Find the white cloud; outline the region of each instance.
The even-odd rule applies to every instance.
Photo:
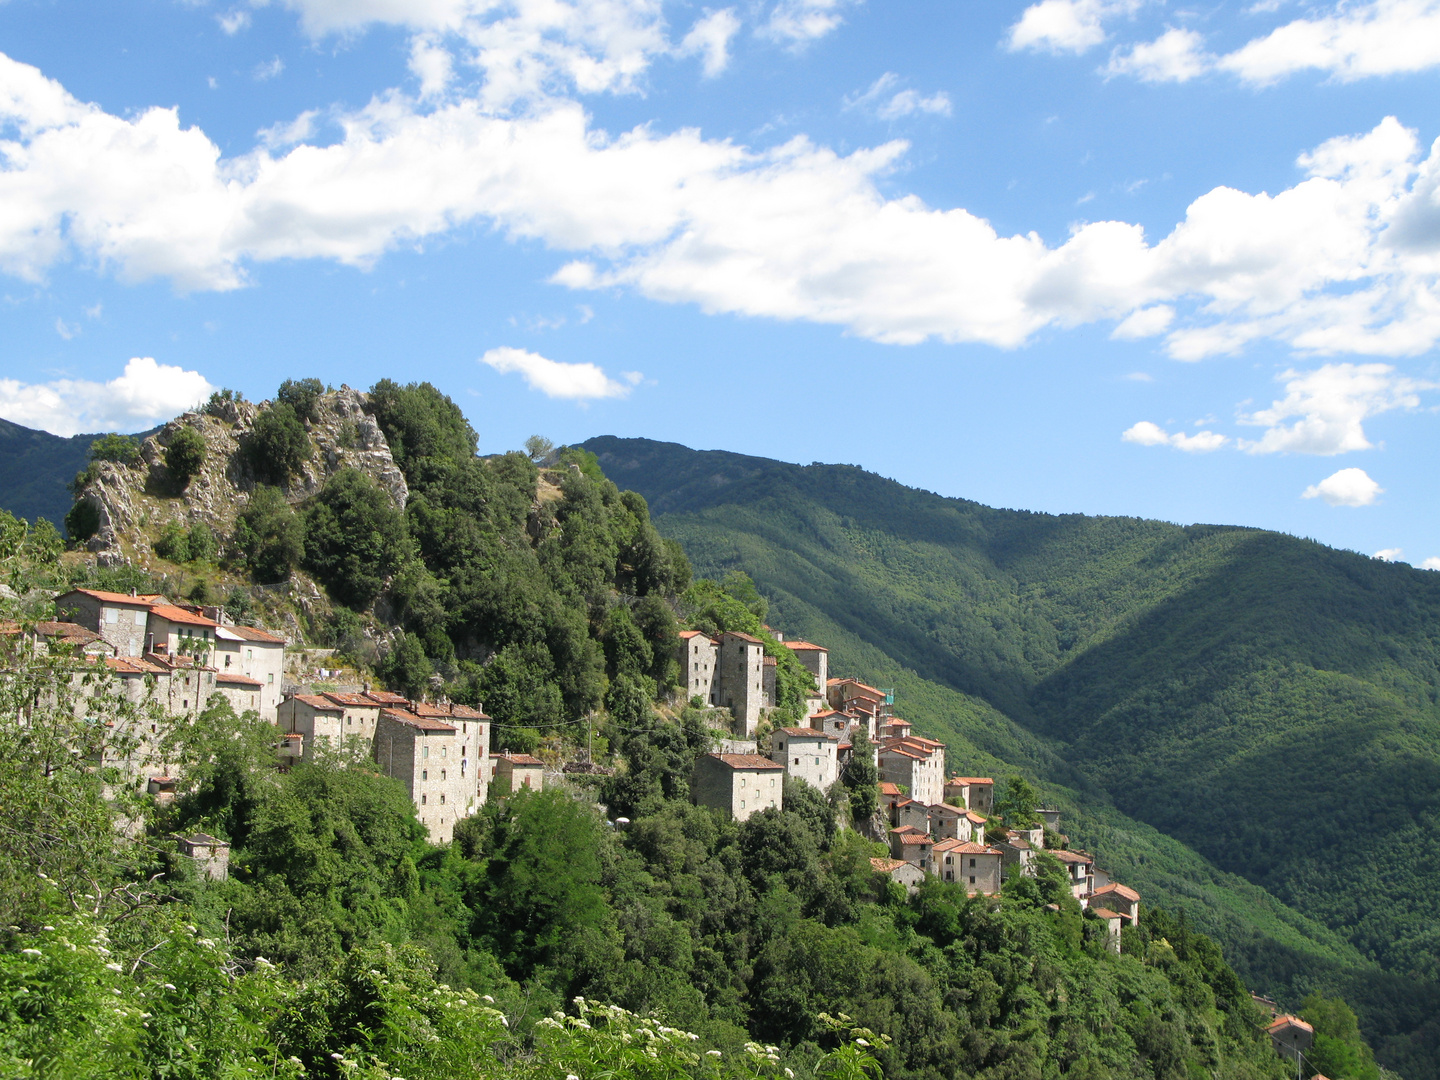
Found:
[[[778,0],[761,30],[762,35],[781,42],[801,47],[835,30],[843,21],[840,11],[852,0]]]
[[[1358,507],[1371,505],[1384,490],[1362,469],[1353,467],[1340,470],[1315,485],[1308,486],[1302,493],[1302,497],[1307,499],[1322,498],[1328,505]]]
[[[1137,309],[1119,323],[1111,334],[1112,338],[1123,340],[1132,340],[1155,336],[1164,333],[1172,323],[1175,315],[1174,309],[1167,305],[1157,305],[1152,307]]]
[[[1103,71],[1107,76],[1130,75],[1148,83],[1169,82],[1185,82],[1202,74],[1208,69],[1211,59],[1203,52],[1203,36],[1193,30],[1171,28],[1153,42],[1133,44],[1128,50],[1117,50]]]
[[[243,9],[216,16],[218,23],[225,34],[232,36],[244,29],[248,28],[251,23],[251,14]]]
[[[1372,558],[1383,561],[1390,562],[1398,561],[1403,553],[1403,549],[1399,548],[1388,548],[1375,552]]]
[[[413,36],[408,66],[410,71],[419,80],[422,99],[443,96],[454,76],[452,55],[436,38],[422,34]]]
[[[1268,84],[1308,68],[1325,72],[1342,81],[1420,71],[1440,65],[1440,0],[1373,0],[1369,3],[1335,3],[1326,12],[1291,21],[1218,60],[1218,66],[1253,84]]]
[[[1149,383],[1154,381],[1153,376],[1148,373],[1139,371],[1126,374],[1123,378],[1130,381]]]
[[[951,115],[952,107],[948,95],[940,91],[926,98],[913,89],[897,90],[901,79],[893,73],[887,72],[876,79],[864,93],[845,97],[842,102],[846,109],[862,109],[890,122],[918,112],[947,116]]]
[[[271,150],[279,150],[294,146],[311,138],[315,134],[317,126],[315,122],[319,110],[307,110],[288,123],[278,123],[256,133],[263,146]]]
[[[242,287],[251,265],[279,259],[325,258],[365,268],[383,253],[479,222],[571,255],[553,279],[572,288],[625,287],[658,301],[697,304],[702,310],[833,324],[882,343],[943,341],[1018,346],[1041,328],[1136,317],[1125,333],[1156,328],[1165,308],[1186,305],[1165,338],[1171,356],[1195,360],[1269,338],[1312,353],[1417,354],[1440,342],[1440,226],[1440,205],[1427,201],[1440,182],[1440,143],[1421,161],[1414,135],[1391,117],[1365,135],[1330,140],[1298,161],[1305,178],[1273,196],[1220,187],[1196,199],[1170,234],[1150,243],[1140,226],[1120,221],[1081,223],[1056,247],[1033,232],[1006,236],[964,208],[931,208],[914,195],[887,196],[880,187],[908,150],[901,140],[843,155],[802,137],[759,151],[686,129],[663,135],[643,126],[615,137],[592,127],[579,103],[546,98],[517,115],[490,109],[484,92],[427,107],[395,91],[357,111],[330,115],[344,137],[322,147],[304,143],[278,151],[312,120],[271,128],[261,148],[230,159],[198,128],[182,128],[175,109],[152,109],[124,119],[77,101],[36,69],[0,55],[0,122],[11,131],[0,169],[0,271],[33,280],[74,255],[130,281],[167,276],[182,290]],[[1398,240],[1388,240],[1391,220],[1407,223]]]
[[[1012,50],[1030,49],[1060,53],[1082,53],[1103,42],[1108,37],[1103,24],[1107,19],[1132,13],[1140,6],[1141,0],[1042,0],[1025,8],[1020,18],[1009,30],[1007,45]]]
[[[489,349],[479,361],[504,374],[519,373],[529,386],[549,397],[582,401],[606,398],[623,398],[629,394],[631,386],[637,385],[644,377],[636,371],[622,374],[629,386],[609,378],[601,368],[592,363],[565,363],[552,360],[535,353],[511,347]]]
[[[729,42],[740,28],[740,21],[731,7],[716,11],[708,11],[694,25],[682,40],[677,51],[677,55],[686,56],[696,55],[702,57],[702,68],[705,78],[714,78],[723,72],[729,64]]]
[[[1213,431],[1201,431],[1191,435],[1180,432],[1171,434],[1152,422],[1140,421],[1122,433],[1122,440],[1144,446],[1168,446],[1189,453],[1211,452],[1220,448],[1228,442],[1227,437]]]
[[[276,56],[269,61],[257,64],[252,72],[252,77],[257,81],[266,81],[278,77],[284,70],[285,65],[280,57]]]
[[[1436,557],[1432,556],[1425,559],[1420,565],[1420,569],[1431,570],[1440,570],[1440,557]]]
[[[67,324],[62,317],[57,317],[55,324],[55,328],[58,335],[67,341],[71,340],[76,336],[81,333],[81,328],[78,324]]]
[[[104,383],[84,380],[60,379],[45,383],[27,383],[0,377],[0,415],[11,421],[66,437],[83,432],[143,430],[192,408],[216,389],[198,372],[161,364],[149,357],[129,359],[121,376]]]
[[[1242,448],[1251,453],[1293,452],[1328,456],[1372,448],[1363,428],[1363,420],[1397,408],[1412,409],[1419,407],[1419,391],[1435,388],[1433,384],[1398,375],[1391,365],[1375,364],[1330,363],[1310,372],[1286,371],[1279,377],[1285,380],[1286,398],[1273,403],[1270,408],[1239,417],[1241,423],[1269,428],[1259,440],[1242,442]]]

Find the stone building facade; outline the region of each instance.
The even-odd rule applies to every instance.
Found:
[[[745,633],[727,631],[721,635],[716,661],[715,704],[728,708],[733,716],[735,733],[742,738],[754,738],[765,705],[764,690],[764,647],[760,639]]]
[[[784,767],[768,758],[753,754],[712,753],[700,756],[696,762],[692,783],[692,796],[697,804],[725,810],[737,820],[743,821],[756,811],[771,807],[783,809],[783,787]]]
[[[789,640],[782,643],[810,673],[815,682],[815,688],[818,694],[824,694],[829,680],[828,671],[828,649],[803,640]]]
[[[942,880],[963,885],[969,893],[995,894],[999,892],[1003,879],[1004,853],[980,843],[948,839],[936,843],[932,856],[936,865],[936,871]]]
[[[681,645],[679,658],[681,683],[685,688],[686,701],[699,697],[705,704],[716,705],[714,687],[718,645],[713,639],[698,631],[691,630],[680,633]]]
[[[451,723],[396,709],[384,709],[378,717],[373,749],[375,760],[384,773],[400,781],[415,804],[420,820],[427,828],[432,843],[447,843],[452,839],[455,821],[472,814],[481,798],[473,771],[463,768],[458,728]]]
[[[912,736],[904,739],[888,740],[879,746],[878,761],[881,780],[905,786],[911,798],[928,805],[944,802],[944,745],[935,741]]]
[[[820,792],[827,792],[839,777],[838,745],[840,740],[837,736],[817,729],[794,727],[776,729],[770,736],[770,758],[784,767],[787,777],[803,780]]]

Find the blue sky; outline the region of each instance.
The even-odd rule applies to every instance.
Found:
[[[287,376],[367,387],[380,377],[434,382],[464,407],[486,451],[517,447],[533,432],[567,443],[600,434],[644,436],[793,460],[851,462],[919,487],[1001,506],[1259,525],[1440,568],[1437,410],[1440,406],[1440,0],[1224,3],[1193,8],[1157,0],[1047,0],[1031,3],[740,0],[707,4],[645,0],[138,0],[130,4],[0,0],[0,417],[57,432],[144,429],[223,385],[262,400]]]

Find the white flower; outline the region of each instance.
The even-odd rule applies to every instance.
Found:
[[[722,1056],[721,1052],[717,1050],[706,1050],[706,1055],[711,1057],[718,1058]]]
[[[566,1080],[579,1080],[579,1077],[575,1074],[567,1074]]]
[[[20,951],[24,955],[39,957],[43,954],[39,949],[27,948]]]
[[[172,991],[176,990],[175,984],[167,983],[162,984],[164,989],[170,990]]]
[[[856,1038],[855,1041],[856,1045],[864,1047],[868,1047],[871,1045],[868,1041],[863,1038]]]
[[[54,926],[47,925],[42,927],[43,931],[52,932],[56,930]]]
[[[487,995],[482,995],[482,999],[487,1002],[491,1004],[495,1004],[495,999],[491,995],[485,994]]]
[[[794,1072],[788,1067],[783,1070],[789,1080],[794,1080]]]
[[[105,965],[106,968],[115,972],[120,972],[123,970],[120,964],[112,962]]]

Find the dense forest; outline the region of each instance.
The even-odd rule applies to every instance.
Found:
[[[1413,1078],[1436,1077],[1440,1045],[1440,892],[1434,885],[1440,849],[1440,576],[1260,530],[1002,510],[916,491],[849,466],[799,466],[654,442],[605,438],[586,442],[611,477],[646,494],[663,534],[682,541],[699,574],[744,567],[770,601],[777,624],[831,646],[833,664],[900,691],[911,720],[949,744],[953,767],[1023,768],[1077,814],[1071,832],[1149,896],[1187,906],[1256,987],[1292,1001],[1318,982],[1342,990],[1354,1001],[1383,1061]]]

